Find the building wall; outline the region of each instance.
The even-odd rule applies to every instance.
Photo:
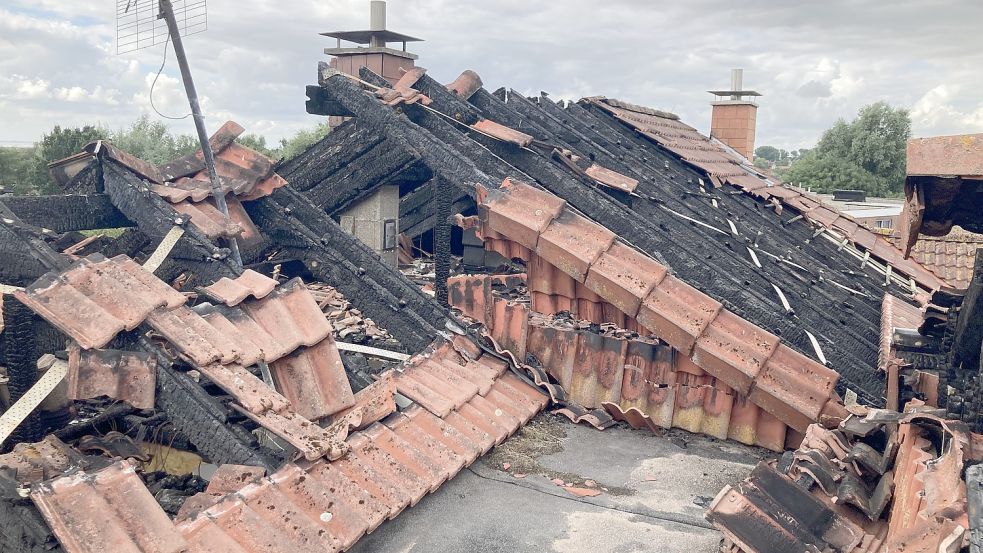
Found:
[[[386,262],[395,267],[397,263],[397,252],[396,247],[398,242],[399,190],[398,186],[382,186],[375,192],[347,209],[340,217],[340,224],[345,231],[350,233],[378,253]],[[387,222],[390,228],[388,234],[390,239],[387,244]]]

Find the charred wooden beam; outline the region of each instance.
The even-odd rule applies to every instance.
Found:
[[[355,306],[398,339],[407,348],[414,351],[421,350],[431,342],[435,333],[443,328],[446,314],[434,301],[400,273],[381,261],[378,255],[356,238],[343,231],[339,225],[325,213],[312,205],[303,194],[287,186],[275,191],[272,196],[247,203],[246,209],[252,219],[277,246],[304,262],[317,279],[331,283]]]
[[[130,227],[134,225],[113,205],[109,196],[105,194],[86,194],[80,195],[29,196],[5,196],[0,200],[25,223],[59,232]]]

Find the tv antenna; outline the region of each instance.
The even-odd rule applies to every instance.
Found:
[[[183,44],[183,37],[207,31],[207,9],[206,0],[117,0],[117,54],[128,53],[163,43],[172,42],[191,110],[216,206],[224,216],[231,225],[227,203],[215,168],[214,155],[210,145],[196,90]],[[229,237],[229,245],[233,260],[239,268],[243,266],[236,238]]]

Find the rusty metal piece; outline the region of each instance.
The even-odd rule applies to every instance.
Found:
[[[115,350],[80,350],[77,346],[69,349],[69,369],[67,378],[68,396],[72,400],[89,399],[104,396],[124,401],[139,409],[150,409],[154,408],[156,372],[156,359],[149,354],[142,352],[131,352]]]
[[[111,431],[103,436],[86,435],[80,439],[77,448],[84,453],[95,452],[110,457],[117,457],[125,459],[135,459],[142,462],[150,461],[150,456],[137,445],[127,436],[117,431]]]
[[[262,299],[272,292],[277,285],[276,281],[251,269],[247,269],[235,280],[224,277],[209,286],[201,288],[200,291],[207,296],[228,306],[235,306],[248,298]]]

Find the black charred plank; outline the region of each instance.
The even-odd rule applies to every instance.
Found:
[[[87,194],[81,195],[31,196],[4,196],[1,201],[25,223],[59,232],[129,227],[133,225],[112,203],[107,194]]]

